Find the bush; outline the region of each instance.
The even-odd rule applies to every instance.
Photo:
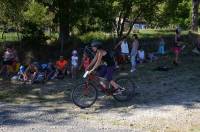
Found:
[[[82,42],[87,43],[92,41],[93,40],[99,40],[104,41],[108,39],[109,39],[109,35],[103,32],[90,32],[85,34],[81,36],[78,37],[80,38]]]
[[[45,39],[45,35],[42,29],[41,28],[41,27],[34,23],[30,22],[25,22],[23,26],[23,28],[21,32],[22,34],[22,39],[25,40],[31,40],[29,41],[33,40],[34,42],[34,40],[41,41],[41,42],[45,41],[46,37]]]

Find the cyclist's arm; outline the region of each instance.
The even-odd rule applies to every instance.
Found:
[[[90,68],[91,67],[96,63],[98,54],[97,53],[89,65],[87,69],[89,70]]]
[[[102,55],[102,51],[98,52],[97,56],[98,54],[97,59],[97,60],[94,66],[91,71],[91,72],[95,70],[101,63]]]

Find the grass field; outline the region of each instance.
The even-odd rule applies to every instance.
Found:
[[[19,33],[19,39],[16,32],[9,33],[5,33],[2,39],[2,32],[0,32],[0,42],[11,41],[20,41],[21,36]]]
[[[160,30],[149,29],[145,30],[140,30],[139,33],[140,38],[155,38],[161,36],[174,36],[175,34],[174,30]],[[187,31],[182,31],[181,33],[182,35],[186,35],[190,32],[186,30]]]
[[[138,30],[140,31],[136,33],[140,35],[138,36],[142,39],[151,38],[156,38],[160,36],[158,35],[165,36],[173,36],[175,34],[173,30],[157,30],[151,29],[148,29],[144,30]],[[20,41],[21,37],[21,34],[19,34],[19,39],[16,32],[9,33],[5,33],[3,39],[2,36],[2,32],[0,32],[0,42],[11,41],[11,42],[14,41]],[[58,33],[52,33],[52,37],[57,38],[58,38]],[[182,31],[182,35],[187,35],[188,33],[188,31]],[[49,34],[45,33],[46,36],[49,36],[47,35]]]

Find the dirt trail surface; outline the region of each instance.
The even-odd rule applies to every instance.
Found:
[[[181,66],[175,67],[168,65],[172,68],[168,72],[164,71],[153,71],[158,62],[139,65],[136,72],[133,76],[129,73],[127,68],[118,74],[122,74],[127,75],[135,81],[137,86],[135,97],[130,102],[122,103],[116,101],[111,97],[100,95],[96,103],[91,108],[85,109],[80,109],[73,104],[70,99],[71,90],[77,83],[81,82],[81,79],[73,80],[67,78],[64,80],[59,80],[43,84],[27,85],[6,83],[1,81],[0,90],[0,132],[51,132],[99,132],[103,131],[118,132],[194,132],[200,132],[200,84],[199,80],[200,74],[200,57],[196,56],[192,56],[190,57],[184,56]]]

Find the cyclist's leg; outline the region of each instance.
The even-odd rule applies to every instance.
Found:
[[[119,86],[113,79],[113,77],[114,67],[110,66],[112,67],[107,67],[107,71],[105,76],[107,80],[108,80],[112,87],[114,87],[114,89],[118,89],[119,87]]]
[[[107,73],[107,66],[103,65],[99,66],[99,68],[97,70],[97,76],[101,77],[105,77]]]

